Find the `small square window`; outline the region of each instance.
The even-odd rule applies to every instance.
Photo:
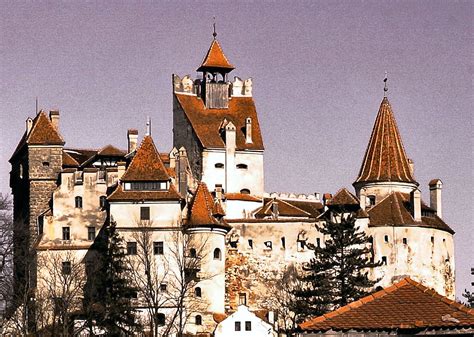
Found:
[[[245,331],[251,331],[251,321],[246,321],[245,324]]]
[[[160,286],[160,291],[162,292],[166,292],[167,290],[167,283],[161,283]]]
[[[70,227],[62,227],[62,240],[66,240],[66,241],[70,240]]]
[[[164,245],[163,241],[159,241],[157,242],[153,242],[153,247],[154,255],[163,255],[164,253]]]
[[[235,324],[235,331],[241,331],[241,323],[240,321],[236,321]]]
[[[92,241],[95,240],[96,234],[96,228],[91,226],[89,227],[88,228],[88,240]]]
[[[66,275],[70,275],[71,273],[71,262],[69,261],[66,261],[62,262],[62,274]]]
[[[127,242],[127,254],[130,255],[136,255],[137,253],[137,242]]]
[[[140,220],[150,220],[150,207],[141,207],[140,210]]]

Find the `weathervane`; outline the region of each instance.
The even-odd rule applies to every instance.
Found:
[[[388,78],[388,73],[389,72],[385,71],[385,76],[383,81],[384,83],[384,97],[387,97],[388,88],[387,84]]]
[[[214,38],[215,40],[217,36],[216,29],[216,18],[217,17],[213,16],[213,34],[212,34]]]

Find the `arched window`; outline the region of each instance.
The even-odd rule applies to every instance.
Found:
[[[106,203],[106,196],[100,196],[99,200],[99,204],[101,208],[105,207]]]
[[[194,258],[197,257],[196,250],[195,248],[191,248],[190,251],[190,257]]]
[[[224,164],[222,163],[216,163],[215,166],[215,168],[224,168]]]
[[[166,319],[165,314],[161,313],[158,313],[157,316],[157,325],[160,326],[164,326],[166,322]]]
[[[250,194],[250,190],[246,188],[242,189],[240,191],[241,194]]]
[[[241,163],[239,164],[237,164],[236,167],[238,169],[248,169],[248,165]]]
[[[197,297],[201,297],[202,295],[202,291],[200,287],[196,287],[195,290],[195,296]]]
[[[202,316],[200,315],[196,315],[195,318],[195,324],[198,325],[202,325]]]
[[[82,197],[78,196],[76,196],[75,199],[75,207],[78,208],[82,208],[83,206]]]
[[[221,250],[218,248],[217,247],[214,251],[214,259],[217,260],[221,260]]]

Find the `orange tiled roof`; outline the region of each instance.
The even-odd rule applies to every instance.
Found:
[[[64,145],[65,143],[62,137],[52,123],[43,110],[41,110],[36,116],[33,120],[32,127],[28,135],[24,133],[13,154],[11,158],[15,157],[16,154],[22,149],[25,144],[32,145]]]
[[[122,181],[168,181],[170,178],[151,137],[152,136],[145,136],[141,144],[121,180]]]
[[[278,216],[289,217],[302,217],[307,218],[312,217],[312,214],[296,206],[291,204],[289,200],[273,199],[266,199],[265,204],[255,214],[255,218],[262,218],[268,216],[272,216],[273,214],[272,209],[272,205],[274,201],[278,203]]]
[[[351,193],[345,188],[341,188],[328,202],[328,205],[355,205],[359,206],[359,201],[356,196],[355,196]]]
[[[261,202],[262,200],[262,199],[257,197],[250,194],[236,193],[226,193],[225,196],[227,200],[235,200],[246,201]]]
[[[362,182],[392,181],[399,182],[417,183],[411,173],[406,153],[402,143],[401,137],[388,99],[385,96],[381,103],[365,155],[359,174],[354,184]]]
[[[76,159],[75,159],[69,154],[65,151],[63,151],[62,154],[62,161],[63,167],[79,167],[79,165],[80,165]]]
[[[224,220],[220,221],[218,218],[226,215],[222,208],[219,201],[215,201],[208,189],[206,184],[201,181],[198,185],[192,204],[189,217],[188,224],[192,226],[197,225],[227,225]]]
[[[448,328],[474,328],[474,309],[470,309],[461,304],[440,295],[409,278],[405,279],[391,286],[322,316],[311,319],[299,325],[301,330],[311,332],[326,331],[330,330],[339,331],[346,331],[352,329],[359,331],[372,330],[392,331],[402,329],[425,329]]]
[[[107,200],[112,201],[175,201],[183,199],[172,183],[167,191],[124,191],[122,185],[117,185],[117,186],[107,199]]]
[[[203,72],[203,71],[224,70],[225,72],[229,72],[236,68],[230,63],[224,54],[222,49],[218,41],[215,38],[212,42],[210,47],[201,65],[196,71]]]
[[[375,206],[368,210],[368,213],[370,218],[369,227],[392,226],[409,226],[433,228],[443,230],[453,234],[454,232],[442,219],[435,215],[431,216],[422,216],[421,221],[415,221],[410,211],[411,210],[410,197],[409,195],[398,192],[394,192],[375,205]]]
[[[100,150],[98,151],[97,155],[104,156],[123,156],[127,153],[126,152],[119,149],[110,144],[108,145],[107,145]]]
[[[175,93],[175,97],[182,108],[200,142],[204,148],[224,148],[225,144],[220,132],[220,126],[224,118],[233,123],[236,127],[236,144],[237,150],[264,150],[262,137],[255,106],[252,97],[232,97],[229,102],[229,107],[225,109],[206,109],[203,101],[196,96],[183,94]],[[252,120],[252,143],[245,143],[245,121],[249,116]]]

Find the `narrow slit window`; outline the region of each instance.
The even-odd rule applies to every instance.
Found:
[[[382,256],[382,263],[383,265],[387,265],[387,257],[386,256]]]
[[[82,208],[83,206],[83,202],[82,197],[78,196],[76,196],[75,199],[75,208]]]
[[[62,230],[62,239],[67,241],[70,240],[70,227],[63,227]]]
[[[137,242],[127,242],[127,254],[130,255],[136,255],[137,253]]]
[[[388,243],[389,241],[389,236],[387,235],[385,235],[384,238],[385,243]]]
[[[248,165],[247,164],[239,163],[241,164],[237,164],[236,167],[238,169],[246,169],[244,170],[248,169]]]

